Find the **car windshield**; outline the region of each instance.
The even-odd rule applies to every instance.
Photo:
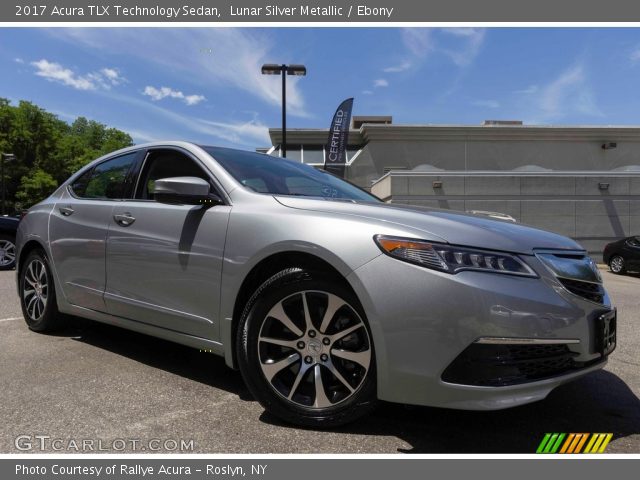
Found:
[[[239,182],[247,188],[256,192],[279,195],[290,195],[314,197],[329,199],[362,201],[367,202],[379,202],[379,199],[352,184],[326,172],[298,162],[268,155],[216,147],[203,146],[202,148],[208,153]]]

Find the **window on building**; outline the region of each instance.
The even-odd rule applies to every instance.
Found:
[[[322,145],[303,145],[303,160],[305,164],[309,164],[320,165],[324,164],[324,149]]]

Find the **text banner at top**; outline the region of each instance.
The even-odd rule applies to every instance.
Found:
[[[0,3],[0,22],[22,23],[45,22],[89,22],[93,23],[124,22],[135,22],[280,23],[307,23],[338,22],[349,23],[374,22],[379,24],[405,22],[543,22],[589,22],[640,22],[640,3],[627,0],[545,0],[525,1],[503,0],[359,0],[347,2],[319,0],[308,2],[304,0],[195,0],[191,1],[173,0],[60,0],[56,1],[34,0],[6,0]]]

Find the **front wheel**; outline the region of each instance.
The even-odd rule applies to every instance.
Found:
[[[612,272],[616,274],[621,274],[625,273],[626,269],[624,258],[618,255],[614,255],[616,256],[612,257],[609,263],[609,266]]]
[[[264,408],[286,422],[313,427],[333,427],[350,422],[370,412],[375,407],[375,357],[370,333],[362,307],[353,293],[336,279],[297,268],[291,268],[278,273],[263,284],[249,301],[241,320],[238,338],[239,366],[248,387]]]

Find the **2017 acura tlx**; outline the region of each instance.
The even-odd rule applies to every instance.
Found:
[[[596,267],[581,246],[568,238],[521,225],[462,213],[383,203],[364,191],[332,175],[301,163],[255,153],[179,142],[163,142],[129,147],[101,158],[81,169],[44,201],[32,207],[20,223],[17,239],[18,289],[25,320],[34,332],[56,329],[68,314],[114,325],[219,353],[230,367],[239,368],[248,387],[265,408],[287,422],[318,427],[343,424],[370,412],[378,400],[463,409],[500,409],[543,399],[554,387],[602,367],[615,345],[616,315]]]

